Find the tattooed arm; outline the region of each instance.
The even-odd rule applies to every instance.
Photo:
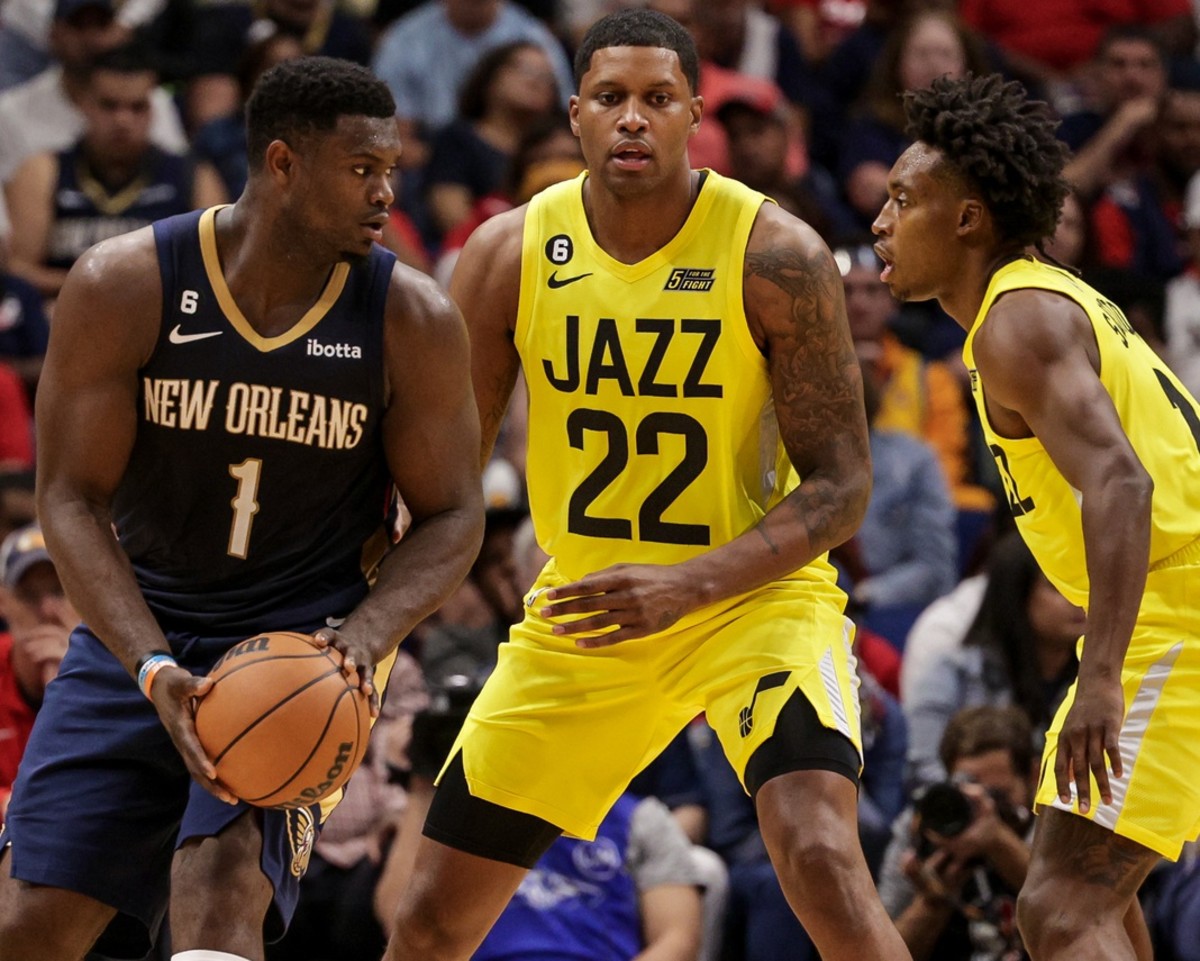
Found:
[[[481,464],[487,464],[512,395],[519,367],[519,359],[513,339],[519,303],[522,240],[525,206],[490,219],[474,231],[459,256],[448,289],[467,323],[470,338],[473,384],[481,423]]]
[[[827,247],[809,228],[771,206],[765,204],[751,236],[745,264],[745,306],[752,333],[768,359],[776,414],[784,446],[802,482],[777,508],[766,515],[755,530],[772,555],[797,568],[848,539],[856,531],[866,511],[871,487],[871,464],[860,371],[849,332],[841,275]]]
[[[810,228],[773,205],[762,206],[748,243],[744,276],[744,301],[751,332],[768,361],[778,423],[787,453],[801,476],[801,484],[765,515],[756,527],[727,543],[674,566],[617,565],[548,592],[544,616],[590,615],[555,628],[557,633],[583,635],[575,642],[582,647],[599,647],[663,630],[693,609],[750,591],[795,571],[850,536],[861,522],[870,492],[871,471],[861,374],[850,338],[840,274],[828,249]]]

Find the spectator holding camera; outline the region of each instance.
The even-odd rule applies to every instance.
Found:
[[[1029,867],[1028,835],[1032,822],[1030,810],[1038,777],[1032,727],[1025,713],[1018,708],[981,706],[959,712],[949,722],[940,743],[940,756],[950,779],[919,791],[911,808],[899,817],[882,867],[879,886],[882,900],[916,961],[1019,961],[1026,958],[1015,923],[1015,899]]]

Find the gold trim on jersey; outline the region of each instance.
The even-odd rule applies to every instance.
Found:
[[[202,257],[209,283],[226,318],[237,333],[252,346],[262,352],[268,352],[286,346],[309,333],[322,320],[341,294],[349,274],[349,265],[342,261],[335,265],[321,294],[317,300],[293,327],[281,334],[268,338],[255,331],[236,303],[223,275],[216,243],[215,218],[217,212],[228,204],[205,210],[198,225]]]
[[[75,159],[75,175],[80,190],[93,204],[99,213],[108,216],[117,216],[122,214],[132,206],[151,183],[150,173],[144,169],[140,170],[128,184],[112,193],[93,173],[81,152]]]

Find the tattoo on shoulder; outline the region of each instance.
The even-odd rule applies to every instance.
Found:
[[[840,275],[831,257],[823,251],[803,252],[792,247],[746,254],[746,274],[768,281],[784,293],[790,302],[785,316],[782,311],[760,318],[770,338],[772,356],[788,363],[784,385],[797,391],[824,392],[846,382],[847,367],[858,368],[844,319],[844,297]]]

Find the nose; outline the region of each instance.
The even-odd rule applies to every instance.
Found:
[[[394,200],[394,192],[388,175],[384,174],[371,180],[371,188],[370,201],[372,205],[386,208],[391,206]]]
[[[618,129],[623,133],[640,133],[646,129],[647,124],[637,99],[631,96],[627,98],[625,107],[621,113],[618,124]]]
[[[891,201],[889,200],[883,206],[871,226],[872,233],[877,236],[885,236],[890,232],[892,219],[890,211]]]

